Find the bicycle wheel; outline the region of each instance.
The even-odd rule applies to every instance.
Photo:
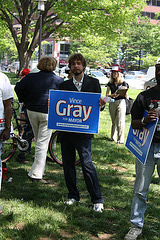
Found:
[[[2,162],[5,162],[9,160],[14,154],[17,147],[17,141],[15,137],[11,137],[10,139],[3,142],[1,154],[1,158]]]
[[[58,138],[58,131],[54,131],[56,132],[53,132],[49,143],[49,148],[48,148],[51,158],[57,163],[62,166],[63,166],[61,151],[61,146],[60,142]],[[79,164],[80,162],[80,160],[77,160],[75,163],[75,165]]]

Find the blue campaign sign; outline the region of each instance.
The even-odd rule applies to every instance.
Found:
[[[48,128],[63,131],[89,133],[98,134],[99,119],[100,109],[99,100],[101,96],[101,94],[97,93],[89,93],[69,91],[50,90],[49,108],[48,123]]]
[[[134,129],[130,126],[129,132],[128,135],[125,146],[134,154],[136,158],[137,158],[144,164],[145,164],[148,154],[152,140],[156,127],[158,121],[158,117],[157,120],[153,122],[148,123],[143,129]],[[146,116],[146,112],[145,111],[144,116]]]

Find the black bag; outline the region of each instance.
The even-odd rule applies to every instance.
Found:
[[[126,115],[127,115],[131,114],[131,110],[133,103],[134,100],[133,99],[129,97],[129,99],[127,98],[125,98],[126,104]]]

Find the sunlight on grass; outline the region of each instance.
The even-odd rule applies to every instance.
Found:
[[[102,214],[97,213],[92,210],[92,204],[84,180],[81,167],[80,165],[76,167],[77,171],[77,185],[81,195],[81,199],[80,203],[74,206],[66,206],[64,203],[67,197],[67,191],[64,179],[63,168],[55,163],[47,161],[44,179],[49,180],[50,184],[32,183],[28,178],[27,174],[30,169],[33,162],[34,154],[34,141],[31,154],[26,156],[30,163],[21,164],[15,160],[18,153],[17,149],[14,156],[7,164],[9,177],[13,177],[13,181],[9,183],[5,180],[3,181],[0,205],[3,209],[3,214],[0,215],[1,220],[0,239],[5,240],[71,240],[94,240],[103,239],[122,240],[130,225],[129,221],[134,181],[135,177],[134,162],[134,156],[126,149],[124,145],[120,146],[110,141],[111,122],[107,103],[105,109],[100,113],[99,134],[96,135],[92,141],[92,156],[97,172],[102,192],[105,202],[104,204],[105,208]],[[146,212],[144,231],[142,236],[139,240],[160,240],[159,217],[159,197],[160,194],[157,173],[155,171],[148,196],[148,208]],[[130,115],[126,116],[125,139],[127,138],[128,130],[130,126],[131,119]],[[135,99],[140,90],[129,90],[129,96]],[[102,94],[104,97],[106,88],[102,88]]]

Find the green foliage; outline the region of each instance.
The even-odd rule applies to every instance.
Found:
[[[143,58],[140,60],[143,60],[143,68],[147,68],[150,66],[155,64],[155,62],[160,55],[160,37],[159,35],[160,27],[157,23],[157,25],[151,24],[149,19],[147,18],[143,18],[143,17],[138,20],[140,21],[136,23],[138,24],[132,23],[130,25],[130,33],[127,38],[128,38],[126,42],[122,41],[122,51],[125,52],[125,56],[127,61],[131,61],[135,62],[135,61],[140,59],[140,51],[143,51]]]
[[[15,73],[4,72],[5,76],[6,74],[9,79],[11,84],[14,85],[16,84],[19,79],[19,77],[18,79]]]
[[[114,53],[116,56],[117,49],[114,44],[109,44],[105,45],[101,44],[101,41],[102,40],[97,38],[97,42],[94,45],[93,41],[91,44],[90,40],[88,43],[88,40],[80,41],[71,41],[71,45],[70,50],[71,54],[77,52],[81,52],[82,55],[86,58],[88,65],[88,66],[93,67],[104,66],[104,67],[108,65],[108,63],[111,63],[113,56],[114,58]],[[99,40],[100,40],[99,43],[98,40]]]
[[[66,35],[69,36],[71,35],[73,38],[77,38],[77,32],[83,35],[87,31],[88,36],[95,36],[97,33],[99,37],[104,37],[109,40],[117,38],[117,41],[120,37],[120,33],[127,31],[130,22],[135,22],[140,11],[144,5],[145,1],[102,1],[98,2],[97,0],[86,2],[88,1],[81,1],[67,1],[67,5],[70,3],[73,9],[73,2],[74,2],[74,7],[78,10],[78,14],[74,16],[73,11],[71,17],[71,12],[67,10],[69,26],[67,28]],[[62,12],[66,12],[65,6]],[[133,7],[136,3],[137,7]],[[70,32],[71,30],[71,34],[67,34]],[[61,4],[61,2],[58,3]]]
[[[0,27],[1,25],[0,32],[0,58],[3,59],[4,59],[4,55],[8,57],[9,59],[13,58],[11,59],[17,59],[17,55],[18,56],[15,44],[11,35],[11,33],[7,27],[6,23],[4,21],[0,20]]]
[[[105,0],[99,1],[95,0],[91,1],[81,0],[64,0],[58,1],[48,0],[45,4],[45,11],[42,11],[42,40],[46,39],[51,36],[58,40],[67,37],[72,37],[73,40],[83,36],[86,32],[89,39],[94,39],[98,36],[106,39],[106,43],[109,40],[113,40],[120,41],[121,33],[129,29],[129,23],[136,21],[138,15],[144,6],[145,2],[144,0],[123,0],[115,1]],[[20,62],[20,70],[25,67],[27,67],[34,50],[37,47],[39,39],[39,13],[36,0],[16,1],[9,0],[6,2],[0,0],[0,17],[6,24],[12,35],[17,49]],[[12,26],[15,21],[18,23],[16,32]]]
[[[146,54],[148,55],[144,58],[143,59],[144,62],[143,67],[144,69],[148,69],[150,66],[154,66],[157,60],[160,55],[154,56],[150,54]]]

